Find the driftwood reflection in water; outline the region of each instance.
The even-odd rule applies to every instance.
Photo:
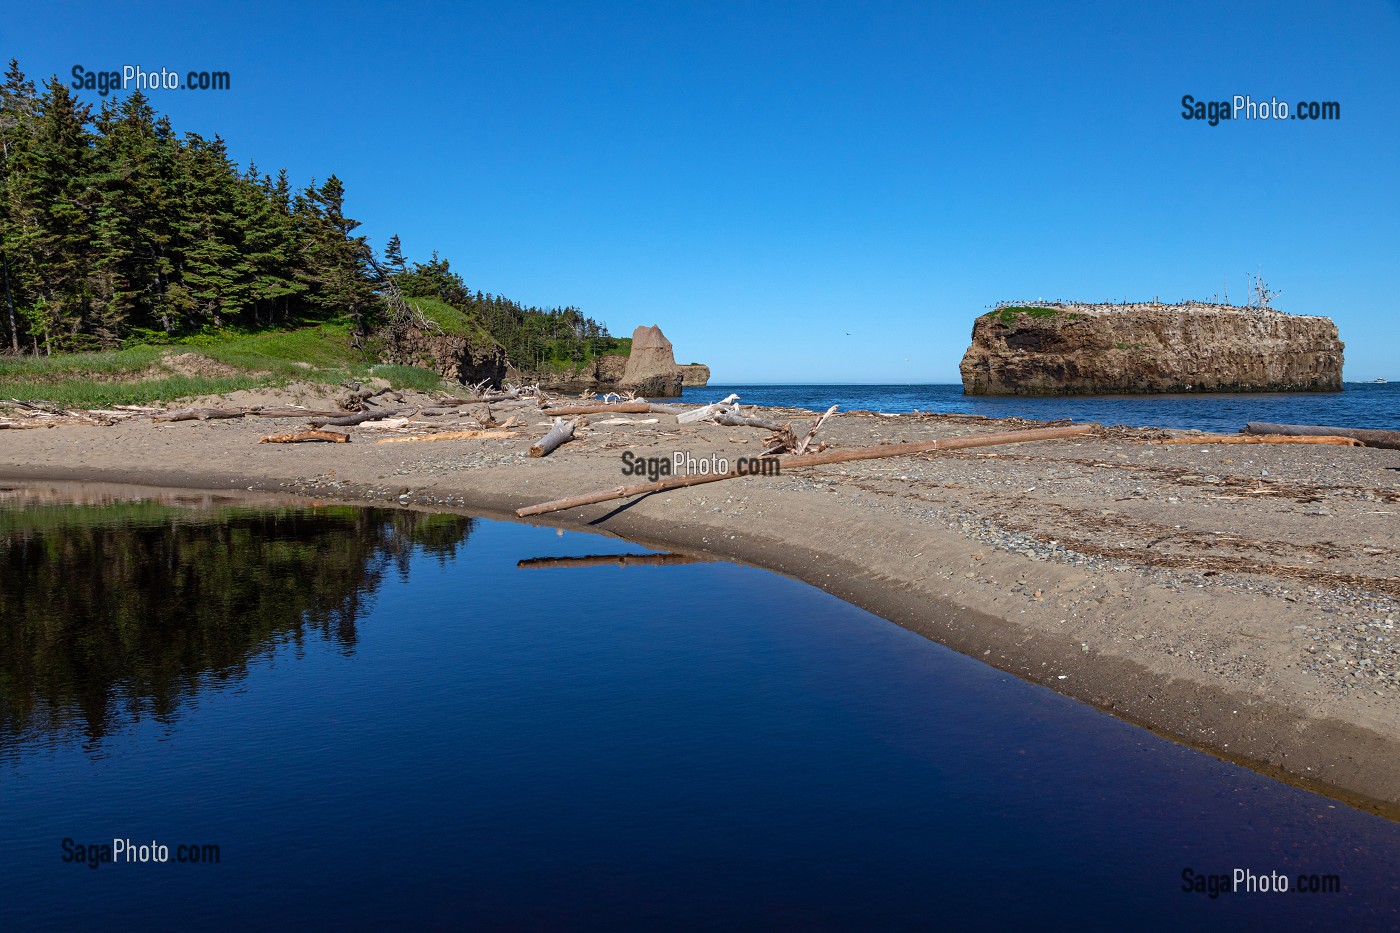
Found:
[[[627,554],[595,555],[568,557],[547,557],[524,559],[517,561],[517,568],[525,569],[574,568],[583,568],[607,566],[671,566],[698,563],[713,563],[712,559],[677,553],[658,553],[656,554]]]

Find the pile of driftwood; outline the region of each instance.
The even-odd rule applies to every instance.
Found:
[[[465,398],[443,395],[426,404],[406,405],[402,394],[387,388],[372,389],[356,383],[346,383],[347,392],[337,400],[338,410],[316,410],[298,406],[281,406],[230,408],[194,407],[169,411],[161,409],[141,409],[156,422],[208,421],[254,417],[274,419],[306,419],[307,428],[301,431],[268,435],[259,439],[258,443],[349,442],[350,434],[325,429],[355,427],[378,430],[413,430],[434,426],[427,419],[454,416],[459,418],[458,426],[473,425],[473,430],[441,431],[381,439],[379,443],[484,439],[517,436],[510,429],[523,423],[517,418],[497,419],[491,408],[492,403],[527,403],[541,396],[537,386],[506,386],[500,390],[489,390],[484,383],[472,387],[475,397]],[[464,415],[465,406],[483,405],[482,414],[471,416]]]
[[[812,446],[816,435],[825,421],[836,411],[838,406],[833,405],[800,436],[790,423],[743,414],[736,395],[732,394],[716,402],[691,408],[650,402],[632,397],[613,402],[593,402],[585,400],[578,403],[544,405],[543,411],[554,419],[549,433],[531,449],[531,456],[545,456],[574,437],[574,431],[580,425],[575,421],[564,421],[565,416],[609,414],[654,414],[674,416],[676,424],[692,424],[708,421],[730,427],[757,427],[770,432],[761,456],[774,456],[780,454],[802,454],[812,450],[823,450],[825,445]]]
[[[5,411],[0,417],[0,430],[16,430],[57,427],[64,425],[84,425],[107,426],[126,420],[147,416],[162,409],[145,406],[116,406],[112,409],[71,409],[46,401],[27,401],[11,399],[0,401],[0,408]]]

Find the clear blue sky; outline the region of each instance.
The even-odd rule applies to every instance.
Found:
[[[232,72],[231,91],[152,93],[179,130],[224,135],[236,159],[289,170],[298,184],[335,172],[348,184],[349,209],[378,247],[397,231],[412,259],[440,250],[474,287],[542,305],[576,304],[623,336],[639,324],[660,323],[681,359],[710,362],[717,382],[955,382],[973,317],[998,298],[1211,298],[1227,275],[1231,299],[1244,297],[1247,273],[1262,268],[1284,311],[1332,315],[1347,343],[1347,378],[1400,377],[1400,5],[1393,1],[1320,3],[477,3],[13,4],[0,22],[0,48],[34,77],[127,65]],[[1181,119],[1180,98],[1338,100],[1342,120],[1205,124]]]

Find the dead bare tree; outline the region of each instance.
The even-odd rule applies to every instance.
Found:
[[[1262,268],[1258,273],[1250,276],[1250,297],[1249,302],[1251,306],[1264,310],[1276,310],[1271,307],[1272,301],[1283,293],[1279,290],[1272,290],[1268,288],[1267,284],[1262,278]]]

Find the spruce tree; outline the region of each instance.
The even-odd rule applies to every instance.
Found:
[[[237,182],[222,139],[205,140],[200,134],[188,133],[182,149],[177,178],[176,203],[179,218],[175,225],[178,247],[176,264],[180,279],[176,298],[184,327],[192,330],[215,329],[234,322],[251,297],[252,270],[241,253],[243,235],[237,212]]]
[[[5,308],[5,339],[2,345],[8,345],[13,352],[19,353],[21,333],[16,305],[17,278],[21,272],[24,254],[18,249],[17,230],[11,211],[12,188],[16,179],[12,166],[22,150],[32,143],[37,110],[36,87],[22,72],[16,59],[12,58],[0,89],[0,276],[3,280]]]
[[[18,151],[11,163],[10,216],[13,228],[12,248],[26,259],[15,277],[18,290],[24,297],[20,310],[46,352],[87,348],[93,344],[86,279],[91,260],[92,227],[90,186],[91,138],[86,128],[90,111],[70,94],[68,88],[55,77],[48,80],[39,98],[32,144]]]
[[[344,314],[350,317],[358,330],[363,330],[378,307],[372,265],[373,257],[365,237],[351,236],[360,223],[344,215],[344,186],[333,174],[319,189],[313,185],[303,194],[303,229],[305,233],[306,277],[311,289],[311,302],[326,316]]]

